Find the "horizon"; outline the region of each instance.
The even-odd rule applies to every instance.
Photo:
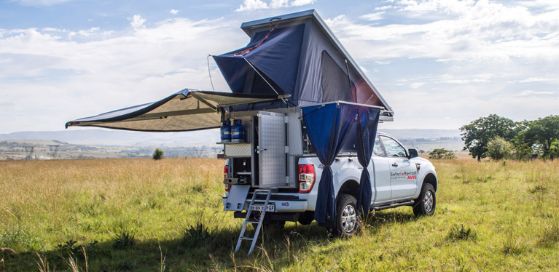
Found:
[[[63,131],[65,121],[157,100],[183,88],[212,89],[208,73],[207,55],[226,52],[245,45],[249,40],[239,27],[242,22],[309,9],[316,9],[395,112],[395,121],[379,125],[381,129],[446,129],[455,130],[473,120],[493,113],[518,121],[535,119],[558,113],[559,97],[559,70],[555,67],[559,59],[559,4],[551,1],[456,1],[422,0],[380,1],[373,3],[350,1],[342,6],[319,0],[243,0],[226,2],[193,0],[181,2],[167,1],[117,2],[83,0],[13,0],[0,3],[0,109],[4,114],[0,116],[0,134],[28,131]],[[216,90],[229,91],[215,64],[210,62],[209,68]]]

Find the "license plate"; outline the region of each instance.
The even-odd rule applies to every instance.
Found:
[[[274,204],[270,204],[266,205],[267,206],[254,204],[250,207],[252,207],[252,210],[256,211],[260,211],[273,212],[275,211],[275,206]]]

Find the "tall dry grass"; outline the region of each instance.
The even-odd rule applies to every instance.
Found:
[[[370,271],[375,270],[418,270],[459,271],[478,270],[531,271],[556,270],[559,265],[559,161],[503,162],[478,162],[467,159],[435,162],[439,176],[438,207],[434,217],[415,218],[408,207],[380,212],[368,220],[363,232],[351,239],[333,239],[319,226],[298,226],[290,223],[284,233],[269,233],[264,229],[264,243],[252,258],[232,252],[241,221],[222,211],[222,161],[209,159],[166,159],[159,161],[144,159],[122,159],[118,160],[45,161],[0,162],[0,249],[0,271],[25,271],[41,269],[85,270],[85,263],[90,271],[219,270],[306,270]]]

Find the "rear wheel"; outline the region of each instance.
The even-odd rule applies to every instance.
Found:
[[[353,235],[359,231],[360,225],[360,214],[357,209],[357,201],[355,197],[351,195],[347,194],[343,194],[338,201],[336,219],[336,225],[335,234],[342,237],[348,237]]]
[[[432,184],[427,183],[423,185],[422,191],[419,197],[416,201],[417,201],[413,208],[413,211],[416,216],[433,215],[435,211],[436,205],[436,193]]]
[[[301,213],[298,217],[297,221],[301,224],[303,225],[307,225],[311,224],[314,219],[314,213],[312,212],[306,211],[308,212]]]

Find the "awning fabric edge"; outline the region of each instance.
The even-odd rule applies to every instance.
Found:
[[[218,108],[238,104],[246,104],[277,100],[282,98],[277,96],[257,95],[249,95],[184,89],[155,102],[138,105],[108,112],[93,116],[77,119],[72,121],[66,122],[66,128],[71,126],[98,127],[114,129],[137,131],[168,132],[191,131],[216,128],[220,126],[221,117]]]

